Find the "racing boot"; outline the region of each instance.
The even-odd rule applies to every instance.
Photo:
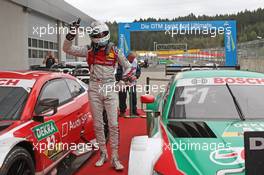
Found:
[[[124,167],[119,160],[119,159],[117,151],[115,151],[112,153],[112,157],[111,162],[113,168],[117,171],[121,171],[125,168]]]
[[[103,164],[107,161],[108,157],[107,153],[103,152],[100,153],[100,158],[99,159],[95,164],[96,167],[100,167],[104,165]]]

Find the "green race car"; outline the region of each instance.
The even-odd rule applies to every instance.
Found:
[[[129,166],[129,175],[226,175],[242,175],[246,174],[253,175],[252,173],[246,173],[245,162],[244,133],[258,131],[264,131],[264,74],[245,71],[231,70],[193,70],[190,71],[177,72],[171,79],[167,87],[166,91],[155,97],[148,95],[141,96],[141,101],[146,104],[148,136],[138,136],[133,138],[131,144]]]

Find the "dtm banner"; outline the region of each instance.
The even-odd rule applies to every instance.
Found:
[[[245,161],[246,171],[246,175],[263,175],[264,169],[264,132],[246,132],[244,133],[245,151]]]
[[[237,66],[237,38],[236,21],[232,20],[226,20],[224,21],[186,21],[164,22],[143,22],[123,23],[119,23],[118,29],[119,31],[118,35],[119,39],[119,47],[127,56],[131,49],[130,42],[130,33],[138,31],[164,31],[164,35],[171,37],[178,37],[181,35],[204,35],[209,36],[213,38],[219,35],[223,35],[224,39],[225,47],[225,55],[226,61],[225,66]]]

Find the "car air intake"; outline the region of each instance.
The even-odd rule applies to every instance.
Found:
[[[174,137],[183,138],[216,138],[216,136],[213,132],[208,126],[205,122],[184,122],[173,121],[168,124],[168,128],[171,133],[172,133]]]

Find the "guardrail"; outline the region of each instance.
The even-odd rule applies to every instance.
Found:
[[[192,65],[184,66],[180,66],[170,65],[166,65],[165,71],[165,75],[173,75],[179,72],[189,71],[196,70],[240,70],[240,66],[239,65],[235,66],[216,66],[218,65],[210,66],[195,66],[197,65],[193,66]]]
[[[59,72],[69,74],[77,78],[87,84],[89,84],[90,76],[90,72],[88,66],[73,66],[69,65],[65,66],[60,65],[56,65],[50,68],[43,67],[39,66],[34,66],[30,68],[32,70],[56,72]]]

